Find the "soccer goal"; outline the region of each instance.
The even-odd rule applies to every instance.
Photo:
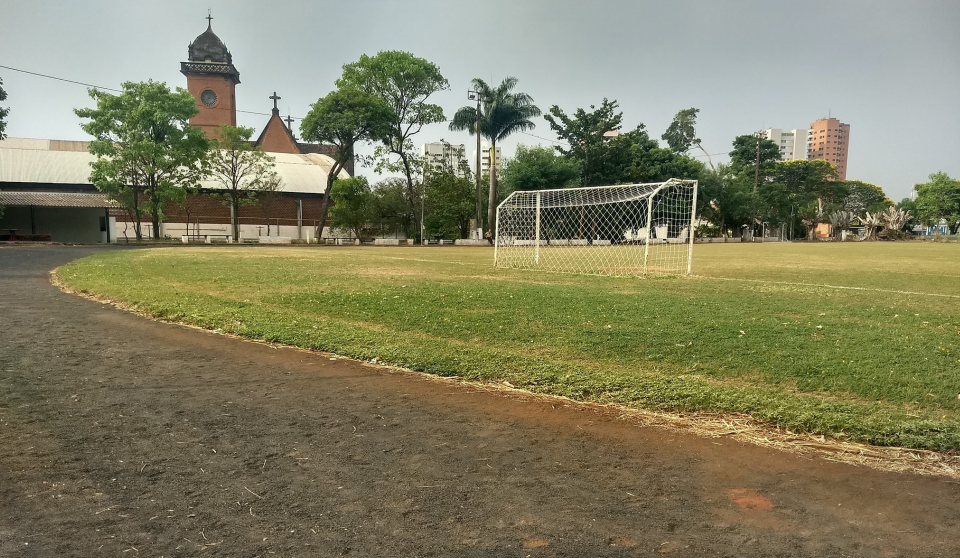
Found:
[[[694,221],[698,181],[672,179],[665,182],[611,186],[512,192],[497,208],[494,263],[496,267],[532,269],[556,272],[611,276],[686,275],[691,274],[693,238],[692,227]]]

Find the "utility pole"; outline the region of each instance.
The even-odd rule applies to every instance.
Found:
[[[475,97],[477,102],[476,111],[476,121],[475,125],[476,145],[476,170],[475,174],[476,190],[476,228],[482,230],[483,226],[482,204],[481,185],[481,142],[480,127],[481,105],[481,97],[479,92],[475,91],[468,91],[468,99],[473,100]],[[479,237],[482,238],[482,231]]]
[[[752,198],[753,212],[751,225],[750,229],[752,238],[755,232],[755,225],[757,220],[756,201],[756,197],[759,180],[759,165],[760,167],[761,142],[765,132],[761,131],[756,132],[757,143],[756,148],[755,173],[755,177],[753,189],[753,200]]]

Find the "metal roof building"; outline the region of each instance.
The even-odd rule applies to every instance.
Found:
[[[6,208],[0,223],[0,234],[50,234],[54,241],[96,243],[116,241],[115,225],[118,214],[108,210],[120,206],[97,190],[90,181],[91,165],[97,158],[88,152],[88,142],[19,138],[0,139],[0,200]],[[332,157],[317,153],[296,154],[286,153],[268,153],[274,160],[274,170],[282,180],[279,196],[297,199],[298,206],[302,206],[301,198],[322,198],[328,175],[334,163]],[[225,188],[219,181],[208,179],[200,184],[204,190],[214,191]],[[344,170],[340,176],[350,176]]]

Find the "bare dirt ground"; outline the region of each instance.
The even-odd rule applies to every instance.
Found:
[[[49,269],[102,248],[64,247],[3,247],[0,256],[0,557],[92,556],[153,557],[212,556],[960,556],[960,484],[943,478],[886,472],[780,452],[727,439],[703,438],[663,428],[636,426],[604,410],[462,386],[322,355],[271,347],[148,320],[62,292],[49,283]]]

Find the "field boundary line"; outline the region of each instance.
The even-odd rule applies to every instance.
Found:
[[[776,281],[756,279],[705,276],[701,275],[694,275],[695,278],[739,282],[747,282],[798,286],[828,288],[843,290],[854,290],[896,294],[960,299],[960,295],[937,293],[929,293],[865,287],[842,286],[825,284],[817,284],[797,282]]]

